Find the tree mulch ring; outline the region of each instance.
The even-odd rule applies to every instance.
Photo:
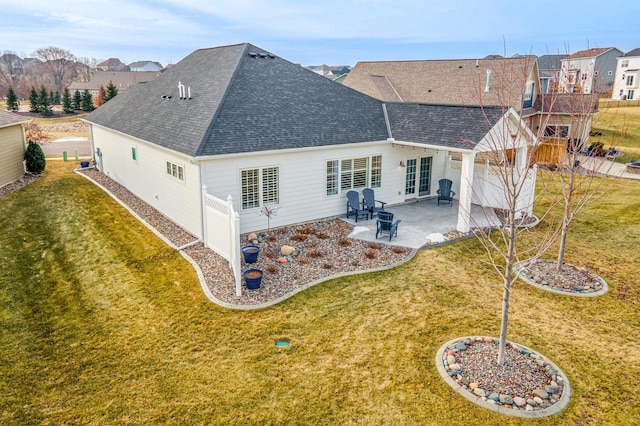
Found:
[[[480,406],[505,415],[534,418],[545,417],[558,413],[568,405],[571,394],[570,384],[563,372],[552,362],[545,357],[526,347],[510,342],[506,342],[504,365],[498,365],[497,359],[499,339],[486,336],[474,336],[454,339],[442,346],[436,356],[436,366],[443,379],[455,390],[464,397]]]
[[[522,269],[520,273],[520,278],[524,281],[541,289],[562,294],[577,296],[599,296],[608,292],[608,285],[602,278],[586,269],[569,264],[564,264],[559,273],[557,270],[557,265],[556,261],[550,260],[539,260]]]

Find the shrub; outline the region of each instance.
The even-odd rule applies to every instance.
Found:
[[[350,246],[352,244],[351,241],[345,238],[341,238],[338,243],[340,246],[345,247]]]
[[[302,242],[306,240],[307,238],[307,236],[302,234],[296,234],[291,237],[291,239],[294,241]]]
[[[380,244],[373,242],[369,242],[368,245],[369,248],[372,249],[376,250],[380,250],[382,246]]]
[[[308,253],[309,256],[313,258],[318,258],[323,256],[323,255],[322,251],[316,249],[309,252]]]
[[[392,249],[393,252],[397,254],[404,253],[406,252],[406,249],[402,247],[397,246],[393,246]]]
[[[377,256],[376,252],[373,250],[368,250],[363,254],[369,259],[375,259]]]
[[[320,239],[328,239],[330,237],[329,234],[322,232],[315,235]]]
[[[323,266],[324,269],[332,269],[333,267],[333,265],[329,263],[324,263]]]
[[[302,234],[307,235],[312,235],[316,233],[316,231],[312,228],[309,226],[307,226],[298,231],[299,232]]]
[[[45,156],[40,146],[36,143],[32,141],[29,141],[25,155],[27,171],[31,173],[37,174],[41,173],[45,170],[46,164]]]
[[[265,268],[265,271],[271,274],[276,274],[278,272],[278,268],[274,265],[270,265]]]

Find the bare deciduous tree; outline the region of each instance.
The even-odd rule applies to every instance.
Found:
[[[490,266],[501,279],[503,289],[500,340],[497,361],[498,365],[504,365],[509,314],[509,302],[513,283],[517,279],[520,264],[525,260],[537,259],[549,249],[557,238],[558,227],[549,214],[554,204],[540,214],[547,228],[535,238],[531,238],[528,228],[520,225],[527,224],[531,216],[533,198],[536,154],[541,145],[542,134],[550,118],[549,111],[530,112],[536,94],[531,90],[539,83],[535,79],[536,74],[532,73],[534,57],[526,57],[516,61],[511,58],[505,58],[497,69],[488,71],[486,83],[479,80],[475,94],[478,104],[488,111],[488,98],[503,105],[504,119],[495,124],[487,117],[487,129],[491,129],[484,140],[485,150],[475,158],[483,162],[493,180],[485,183],[500,192],[502,226],[488,233],[477,233],[478,238],[487,252]],[[553,106],[555,96],[549,96],[548,105]],[[518,114],[506,114],[513,110]]]
[[[61,93],[72,79],[74,74],[76,59],[74,55],[70,52],[61,48],[50,46],[36,50],[35,55],[43,61],[42,66],[51,76],[53,85]]]

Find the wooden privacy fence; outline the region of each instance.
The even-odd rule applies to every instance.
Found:
[[[207,193],[207,187],[203,184],[202,191],[204,238],[204,243],[206,247],[214,251],[227,260],[233,272],[237,296],[241,296],[240,235],[240,223],[239,214],[233,210],[232,197],[228,196],[226,201],[218,198]]]

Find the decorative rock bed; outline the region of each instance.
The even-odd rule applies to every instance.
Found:
[[[561,294],[588,297],[599,296],[608,292],[608,285],[604,279],[584,268],[580,268],[570,264],[564,264],[560,274],[557,273],[556,266],[556,261],[548,260],[539,260],[533,264],[521,270],[520,277],[522,280],[543,290]]]
[[[499,339],[481,336],[455,338],[440,348],[436,356],[436,366],[444,380],[455,390],[469,400],[485,408],[507,415],[533,418],[546,417],[560,412],[568,404],[571,394],[570,385],[563,372],[553,363],[533,350],[518,344],[507,342],[505,354],[505,365],[501,366],[496,363]]]
[[[626,164],[626,172],[636,174],[640,174],[640,161],[633,161],[631,162]]]

